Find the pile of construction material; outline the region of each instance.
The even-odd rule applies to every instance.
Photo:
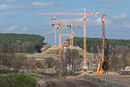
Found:
[[[118,74],[125,75],[130,75],[130,66],[126,66],[124,70],[120,70],[122,71]]]
[[[126,66],[124,70],[125,71],[130,71],[130,66]]]

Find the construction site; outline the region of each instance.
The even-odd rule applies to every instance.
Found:
[[[0,0],[0,9],[1,13],[0,18],[0,25],[1,29],[0,38],[0,87],[130,87],[130,34],[129,36],[130,22],[127,14],[128,10],[128,6],[126,14],[124,10],[125,6],[120,6],[116,5],[117,1],[120,5],[127,2],[123,2],[120,0],[98,0],[88,1],[92,4],[86,3],[87,1],[76,1],[72,0],[68,1],[62,0],[63,1],[57,0],[44,1],[40,0],[34,1],[11,0]],[[81,9],[74,9],[78,7],[81,7]],[[5,11],[9,11],[9,13]]]
[[[43,15],[41,16],[49,15],[53,15],[51,16],[55,18],[50,18],[51,20],[55,20],[51,22],[55,22],[47,26],[53,26],[55,31],[54,36],[56,37],[51,37],[55,39],[55,45],[53,46],[47,47],[50,45],[45,45],[43,49],[42,47],[42,51],[41,55],[39,54],[37,54],[37,58],[38,56],[40,57],[35,59],[38,61],[44,61],[43,56],[47,58],[47,57],[54,58],[56,61],[57,59],[57,64],[51,68],[50,69],[48,68],[43,71],[45,71],[44,73],[45,77],[42,78],[44,79],[39,80],[40,87],[130,87],[129,81],[130,79],[130,66],[128,66],[123,70],[118,71],[120,72],[111,72],[110,69],[110,63],[111,61],[109,55],[109,39],[108,41],[106,37],[105,39],[105,19],[107,18],[107,14],[101,14],[97,12],[93,13],[86,13],[86,8],[83,9],[84,13],[68,13],[64,12],[46,13],[39,13],[36,15]],[[86,24],[87,16],[99,16],[97,15],[102,15],[101,19],[102,25],[102,39],[100,45],[101,45],[99,49],[101,49],[99,53],[98,59],[99,60],[95,60],[93,54],[86,51],[87,47],[86,40],[86,33],[87,35],[86,28]],[[73,37],[78,33],[73,33],[76,31],[72,28],[75,27],[79,28],[81,25],[83,28],[83,49],[78,46],[74,46]],[[67,19],[63,19],[63,16],[67,16],[79,15],[83,16],[82,21],[83,19],[83,23],[78,24],[74,23],[63,23],[61,22]],[[68,36],[69,37],[68,41],[64,41],[64,43],[61,43],[61,38],[64,38],[64,36]],[[68,30],[69,33],[65,34],[63,33],[65,29]],[[56,40],[57,34],[57,30],[58,32],[58,38],[59,43],[57,43],[57,38]],[[62,15],[62,17],[61,19],[56,18],[60,15]],[[35,56],[31,55],[29,56],[33,56],[34,57]],[[95,63],[92,61],[96,61]]]

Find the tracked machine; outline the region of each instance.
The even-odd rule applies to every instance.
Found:
[[[109,64],[108,53],[108,40],[106,39],[105,41],[105,25],[104,20],[105,22],[105,17],[108,15],[104,14],[102,17],[102,21],[103,33],[103,45],[102,54],[100,55],[100,59],[98,64],[97,71],[92,73],[95,74],[102,74],[108,72],[109,68]]]

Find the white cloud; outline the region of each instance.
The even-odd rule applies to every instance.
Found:
[[[11,26],[7,28],[7,31],[21,31],[25,32],[29,29],[26,27],[21,27],[14,25],[15,26]],[[17,30],[18,29],[20,30]]]
[[[121,0],[96,0],[99,2],[116,2]]]
[[[0,6],[0,10],[11,10],[15,9],[22,10],[20,9],[28,10],[32,9],[30,10],[35,9],[43,9],[53,7],[55,4],[55,2],[51,1],[53,2],[39,2],[35,1],[30,4],[22,5],[13,5],[1,4]]]
[[[130,22],[128,23],[129,22],[123,24],[124,29],[125,28],[130,28]]]
[[[54,5],[56,3],[54,2],[38,2],[34,1],[33,3],[32,1],[32,5],[39,6],[43,6]]]
[[[87,22],[87,26],[91,27],[95,27],[100,26],[102,25],[102,21],[101,18],[88,18]],[[111,20],[107,19],[105,19],[105,24],[107,25],[109,25],[113,22]]]
[[[40,2],[34,1],[33,3],[32,1],[32,6],[33,4],[34,8],[46,8],[50,6],[52,6],[56,3],[54,2]]]
[[[109,27],[109,29],[130,29],[130,21],[128,20],[130,20],[127,14],[126,13],[122,13],[116,16],[112,16],[107,19],[106,22],[105,22],[107,27]],[[111,25],[108,25],[109,24]]]
[[[92,25],[96,25],[97,26],[102,24],[102,18],[93,18],[93,19],[88,21],[88,24],[90,21]],[[105,24],[107,24],[107,25],[112,23],[112,21],[108,19],[105,19]]]
[[[115,16],[111,17],[114,19],[123,19],[127,18],[127,14],[126,13],[122,13],[122,14]]]
[[[6,10],[10,9],[10,6],[9,6],[5,4],[1,4],[0,6],[0,10]]]
[[[101,20],[101,18],[97,18],[95,21],[96,25],[98,25],[102,23]]]
[[[8,28],[7,31],[11,31],[17,29],[19,27],[17,26],[12,26]]]

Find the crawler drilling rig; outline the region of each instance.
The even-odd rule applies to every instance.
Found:
[[[102,17],[102,21],[103,33],[103,47],[102,51],[103,51],[101,55],[100,54],[100,59],[98,64],[97,71],[95,72],[92,73],[94,74],[102,74],[108,72],[109,66],[108,53],[108,42],[109,41],[105,40],[105,25],[104,21],[106,20],[104,20],[107,15],[105,13]],[[102,70],[103,68],[103,72]],[[105,44],[105,42],[106,42],[106,43]]]

